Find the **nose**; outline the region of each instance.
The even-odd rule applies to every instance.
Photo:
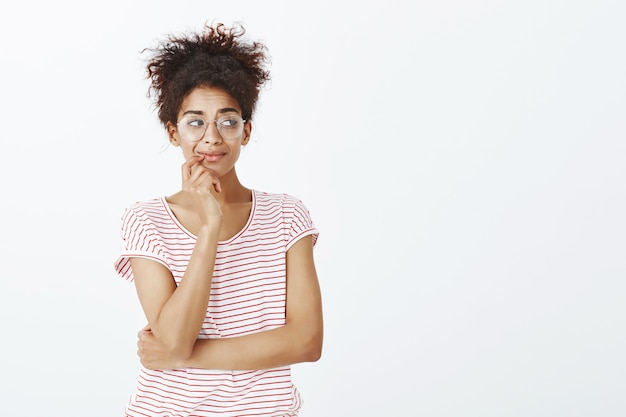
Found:
[[[223,139],[217,127],[216,121],[207,121],[206,129],[202,138],[203,142],[211,144],[212,143],[218,144],[216,143],[221,143]]]

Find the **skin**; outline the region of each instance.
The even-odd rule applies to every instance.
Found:
[[[303,237],[290,248],[286,255],[287,288],[286,323],[280,328],[239,337],[216,339],[197,339],[207,309],[218,241],[226,240],[241,230],[249,218],[253,192],[240,183],[235,168],[242,147],[249,141],[252,125],[248,121],[240,138],[227,141],[221,138],[214,123],[210,124],[200,142],[192,143],[182,139],[174,123],[167,126],[170,142],[181,149],[185,159],[181,168],[182,190],[166,199],[181,224],[197,237],[188,267],[178,287],[169,271],[157,261],[139,258],[131,258],[137,292],[148,322],[147,326],[138,333],[138,352],[142,365],[149,369],[172,369],[188,367],[228,370],[264,369],[304,362],[317,361],[321,356],[323,333],[322,302],[313,255],[312,236]],[[214,119],[226,109],[233,109],[240,114],[241,110],[238,102],[223,90],[209,87],[198,87],[183,100],[177,119],[189,111],[200,112],[206,119]]]

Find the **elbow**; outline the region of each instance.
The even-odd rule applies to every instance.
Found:
[[[313,333],[307,339],[302,350],[303,353],[302,358],[302,362],[316,362],[320,359],[322,355],[323,339],[323,335],[321,331]]]
[[[313,362],[320,361],[322,354],[324,330],[323,332],[323,323],[321,320],[311,321],[296,321],[294,320],[286,324],[282,338],[283,342],[283,347],[281,350],[281,355],[285,355],[285,358],[290,358],[288,363]]]
[[[321,344],[309,350],[308,354],[305,361],[308,362],[316,362],[320,360],[322,355],[322,348]]]

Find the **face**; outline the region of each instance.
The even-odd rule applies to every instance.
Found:
[[[203,164],[221,177],[232,172],[235,164],[239,157],[241,149],[249,140],[251,129],[251,121],[246,122],[241,133],[233,136],[230,125],[229,116],[241,117],[241,109],[237,101],[222,89],[204,86],[192,90],[183,100],[178,115],[178,125],[171,123],[167,125],[170,142],[175,146],[181,146],[185,161],[194,155],[199,155],[203,157]],[[189,140],[191,136],[181,124],[185,123],[193,129],[204,122],[206,122],[206,130],[203,136],[196,142]],[[226,122],[222,123],[222,134],[218,130],[216,120],[226,118]],[[223,138],[223,134],[228,139]]]

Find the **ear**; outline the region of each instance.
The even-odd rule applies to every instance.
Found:
[[[243,146],[247,145],[249,143],[252,129],[252,121],[248,121],[244,126],[244,130],[243,134],[242,145]]]
[[[168,138],[170,142],[173,146],[180,146],[180,139],[177,128],[175,124],[171,122],[167,122],[167,127],[166,125],[168,136]]]

